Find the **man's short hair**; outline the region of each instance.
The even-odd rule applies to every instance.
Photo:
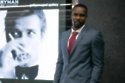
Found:
[[[73,10],[77,7],[81,7],[86,9],[86,14],[87,16],[88,9],[86,5],[84,4],[78,4],[74,5],[75,6],[71,9]]]
[[[41,33],[45,31],[46,27],[46,19],[44,13],[42,9],[18,9],[16,10],[8,10],[7,13],[5,20],[5,28],[7,31],[8,27],[10,29],[14,28],[11,26],[15,25],[15,20],[22,17],[27,16],[34,14],[38,16],[40,20],[42,26],[41,27]],[[34,19],[34,21],[35,21],[35,20]]]

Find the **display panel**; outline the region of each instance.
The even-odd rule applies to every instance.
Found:
[[[56,64],[58,53],[58,40],[61,35],[62,32],[68,27],[70,27],[69,21],[69,17],[70,13],[69,12],[71,9],[71,2],[73,1],[65,0],[1,0],[0,3],[0,83],[52,83],[54,75]],[[39,23],[34,26],[40,25],[34,28],[36,29],[31,30],[31,27],[26,30],[27,27],[24,28],[24,24],[27,24],[27,22],[22,21],[23,24],[21,25],[19,21],[15,23],[17,25],[13,27],[12,25],[6,24],[7,11],[9,10],[10,11],[11,9],[10,17],[15,17],[16,19],[16,14],[18,17],[17,11],[19,12],[21,9],[23,13],[25,9],[28,10],[38,10],[38,9],[42,10],[45,15],[46,24],[44,21],[44,26],[45,24],[46,26],[47,27],[43,29],[42,33],[39,32],[39,28],[37,27],[43,26],[39,24],[43,24],[38,22],[38,19],[32,18],[33,20],[27,25],[31,25],[32,23],[32,28],[33,28],[34,23]],[[5,70],[11,70],[11,68],[15,70],[15,68],[19,69],[19,65],[20,66],[26,67],[24,69],[20,70],[20,69],[16,71],[20,71],[18,73],[21,71],[26,72],[23,70],[28,70],[26,69],[27,67],[25,66],[32,67],[32,69],[28,69],[33,73],[31,73],[29,75],[34,77],[35,78],[30,79],[26,76],[28,75],[21,75],[21,81],[15,74],[15,72],[9,74],[9,76],[7,72],[5,75]],[[34,55],[40,55],[37,57],[38,56],[34,56],[34,60],[30,62],[35,63],[33,64],[27,64],[27,65],[24,63],[28,63],[29,60],[25,58],[33,54]],[[4,59],[3,56],[4,55],[8,55],[9,52],[9,56],[8,58],[12,58],[7,60],[10,62],[6,63],[6,61],[5,56],[4,56]],[[34,43],[34,46],[31,46],[30,41],[36,41],[36,43]],[[29,44],[25,46],[23,43],[25,44],[26,42],[27,40]],[[18,56],[16,55],[23,56],[21,59],[21,57],[15,58]],[[2,65],[5,60],[4,66],[5,64],[5,67],[2,67]],[[34,36],[34,35],[36,31],[37,31],[37,36]],[[6,30],[6,26],[11,28],[7,29]],[[38,34],[42,34],[40,39],[39,35]],[[6,49],[5,51],[5,47],[10,49],[8,50]],[[41,18],[40,15],[38,15],[38,18]],[[13,60],[13,58],[16,62],[16,65]],[[39,71],[37,72],[33,72],[37,70]],[[28,41],[29,39],[33,39],[29,41]],[[10,22],[14,19],[12,18],[9,19],[13,19]],[[16,28],[14,29],[10,29],[12,28]],[[14,47],[13,49],[10,47]],[[12,23],[9,24],[13,24],[14,22]],[[25,28],[22,30],[20,29]],[[16,43],[12,43],[15,42],[17,42]],[[16,48],[15,46],[17,44]],[[31,49],[30,50],[30,51],[27,50]],[[23,38],[26,37],[28,38]],[[36,73],[38,74],[33,74]],[[27,35],[26,33],[27,31]],[[22,63],[21,61],[22,59]],[[35,62],[36,60],[36,64]]]
[[[3,79],[24,79],[43,80],[53,80],[57,58],[58,52],[58,43],[59,19],[59,9],[57,8],[45,9],[42,7],[37,8],[31,7],[33,8],[26,8],[24,9],[20,8],[8,9],[4,10],[0,10],[0,32],[1,36],[0,43],[0,60],[1,58],[0,65],[0,78]]]

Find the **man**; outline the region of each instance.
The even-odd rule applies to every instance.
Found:
[[[0,52],[0,77],[5,78],[9,78],[26,79],[34,79],[37,77],[38,73],[39,66],[38,61],[39,51],[41,44],[42,36],[46,27],[46,22],[45,18],[44,13],[41,9],[21,9],[14,11],[15,10],[11,10],[7,11],[7,15],[5,21],[5,25],[6,35],[7,43],[4,47]]]
[[[86,6],[82,4],[78,4],[74,6],[72,10],[72,17],[71,15],[72,23],[72,28],[69,30],[62,33],[62,35],[59,46],[59,56],[58,58],[56,70],[54,79],[54,83],[99,83],[101,75],[102,75],[103,66],[104,62],[103,63],[104,55],[104,42],[100,33],[100,32],[93,29],[89,27],[85,24],[85,22],[87,18],[87,11],[88,11]],[[74,32],[74,30],[76,34],[75,39],[77,40],[73,40],[72,32]],[[72,41],[75,41],[75,44],[73,45]]]

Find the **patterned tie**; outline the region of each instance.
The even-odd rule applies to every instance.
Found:
[[[69,54],[71,54],[72,49],[75,43],[77,34],[79,33],[77,32],[72,32],[72,34],[69,40],[69,44],[68,49]]]

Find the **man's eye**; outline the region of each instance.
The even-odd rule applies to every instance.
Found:
[[[83,17],[87,15],[83,14],[80,14],[74,13],[74,16],[78,16]]]
[[[13,37],[16,38],[20,38],[21,37],[21,33],[16,31],[12,32]]]
[[[77,16],[79,14],[74,13],[74,16]]]
[[[87,16],[84,14],[80,14],[81,17]]]
[[[32,36],[35,35],[35,32],[34,32],[30,30],[28,31],[27,32],[28,36]]]

